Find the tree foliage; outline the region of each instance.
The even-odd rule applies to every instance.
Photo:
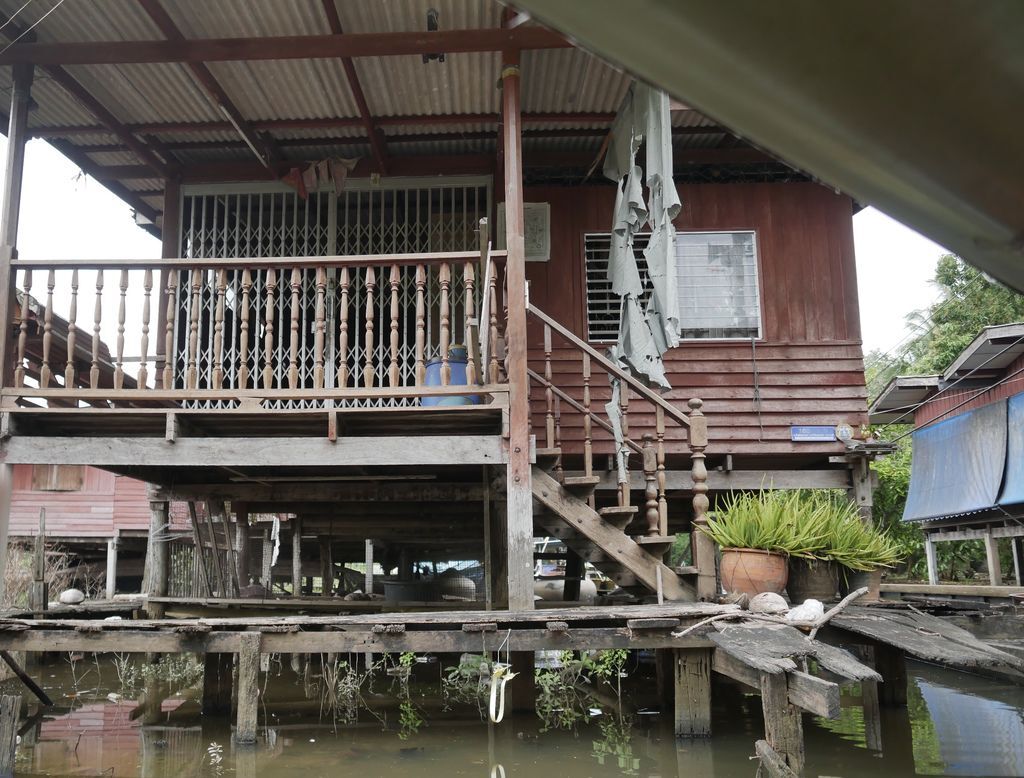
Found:
[[[941,374],[986,326],[1024,321],[1024,296],[1005,287],[953,255],[944,255],[939,259],[933,281],[941,295],[929,308],[911,313],[906,319],[910,335],[895,353],[870,352],[865,361],[869,397],[875,398],[890,380],[897,375],[920,375]],[[895,454],[873,464],[879,482],[874,494],[874,514],[878,522],[892,534],[909,558],[910,573],[923,575],[923,542],[919,531],[901,521],[909,485],[912,453],[909,436],[901,439]],[[976,569],[983,552],[978,543],[938,543],[939,564],[943,575],[950,578],[961,577]],[[888,425],[874,432],[883,439],[896,439],[910,428],[905,425]],[[912,415],[908,414],[906,422],[912,421]]]

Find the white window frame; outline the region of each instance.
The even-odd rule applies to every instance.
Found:
[[[679,230],[676,235],[727,234],[751,234],[754,256],[753,264],[755,301],[757,313],[757,336],[680,337],[680,343],[739,342],[762,341],[764,337],[764,314],[762,300],[760,258],[757,229],[703,229],[701,230]],[[610,238],[610,232],[587,231],[583,234],[582,249],[584,264],[584,316],[586,324],[588,341],[594,343],[613,343],[615,338],[596,338],[591,335],[590,309],[591,305],[591,290],[587,280],[587,248],[588,240],[593,237]],[[637,237],[648,238],[651,233],[643,232],[637,234]],[[645,272],[641,268],[641,276],[645,278]]]

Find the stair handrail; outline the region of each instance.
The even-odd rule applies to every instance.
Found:
[[[687,442],[691,457],[692,498],[693,512],[691,542],[692,561],[698,572],[697,593],[699,599],[710,600],[718,595],[715,545],[699,527],[706,524],[709,506],[705,449],[708,443],[707,420],[703,413],[703,400],[691,397],[687,403],[690,413],[685,414],[627,371],[531,303],[527,304],[527,312],[545,325],[545,368],[543,377],[530,369],[529,378],[542,384],[548,394],[546,414],[547,439],[560,439],[558,400],[564,400],[584,415],[585,425],[596,419],[601,427],[610,431],[611,425],[594,415],[589,407],[590,361],[594,363],[654,406],[658,417],[656,443],[650,434],[645,435],[640,452],[644,457],[646,512],[650,517],[650,527],[658,526],[663,535],[668,527],[664,432],[666,418],[688,429]],[[554,385],[551,366],[552,348],[550,334],[552,330],[584,354],[584,403],[580,404]],[[627,389],[621,401],[623,413],[622,434],[627,446],[635,451],[638,447],[629,437],[626,416],[629,393]],[[592,457],[589,441],[589,432],[585,432],[585,475],[592,475]],[[627,482],[620,487],[620,505],[628,505],[631,485]]]
[[[656,392],[563,326],[531,303],[527,307],[528,312],[550,327],[574,346],[588,354],[596,363],[606,371],[630,386],[635,392],[662,409],[667,416],[683,426],[691,426],[690,418]]]

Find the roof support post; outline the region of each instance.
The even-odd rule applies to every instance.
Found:
[[[526,296],[521,115],[519,51],[505,53],[501,78],[502,88],[506,249],[507,320],[505,339],[508,346],[507,370],[510,387],[509,410],[509,450],[507,468],[507,545],[508,604],[511,611],[533,609],[533,528],[530,449],[530,414],[528,392],[526,328]]]
[[[10,262],[17,254],[16,246],[20,213],[28,114],[31,100],[31,87],[34,68],[30,65],[14,66],[9,119],[7,155],[0,210],[0,321],[3,325],[3,335],[0,339],[0,386],[12,386],[13,368],[10,346],[12,342],[8,336],[12,307],[16,298],[15,279],[11,272]],[[4,525],[0,532],[0,538],[6,550],[6,511],[4,511]],[[3,555],[0,548],[0,562]]]

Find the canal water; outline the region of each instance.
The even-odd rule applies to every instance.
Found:
[[[410,677],[397,662],[369,676],[343,664],[325,678],[318,666],[296,673],[286,663],[271,663],[260,680],[264,687],[261,736],[255,748],[234,748],[228,718],[200,715],[201,665],[185,659],[151,672],[134,663],[62,657],[35,671],[58,706],[23,725],[17,756],[17,775],[134,776],[246,776],[302,778],[321,776],[412,776],[416,778],[583,778],[589,776],[754,776],[753,742],[763,736],[759,697],[725,682],[714,686],[713,737],[706,741],[675,741],[670,715],[658,713],[652,672],[631,656],[619,680],[600,684],[589,693],[566,692],[557,674],[546,675],[539,715],[508,715],[499,725],[486,722],[487,688],[461,682],[474,675],[413,660]],[[881,749],[868,749],[857,691],[844,699],[841,718],[831,721],[805,716],[807,775],[856,778],[907,775],[1024,776],[1024,695],[1019,688],[911,662],[908,708],[883,711]],[[159,704],[144,704],[147,691]],[[6,681],[4,691],[22,691]]]

